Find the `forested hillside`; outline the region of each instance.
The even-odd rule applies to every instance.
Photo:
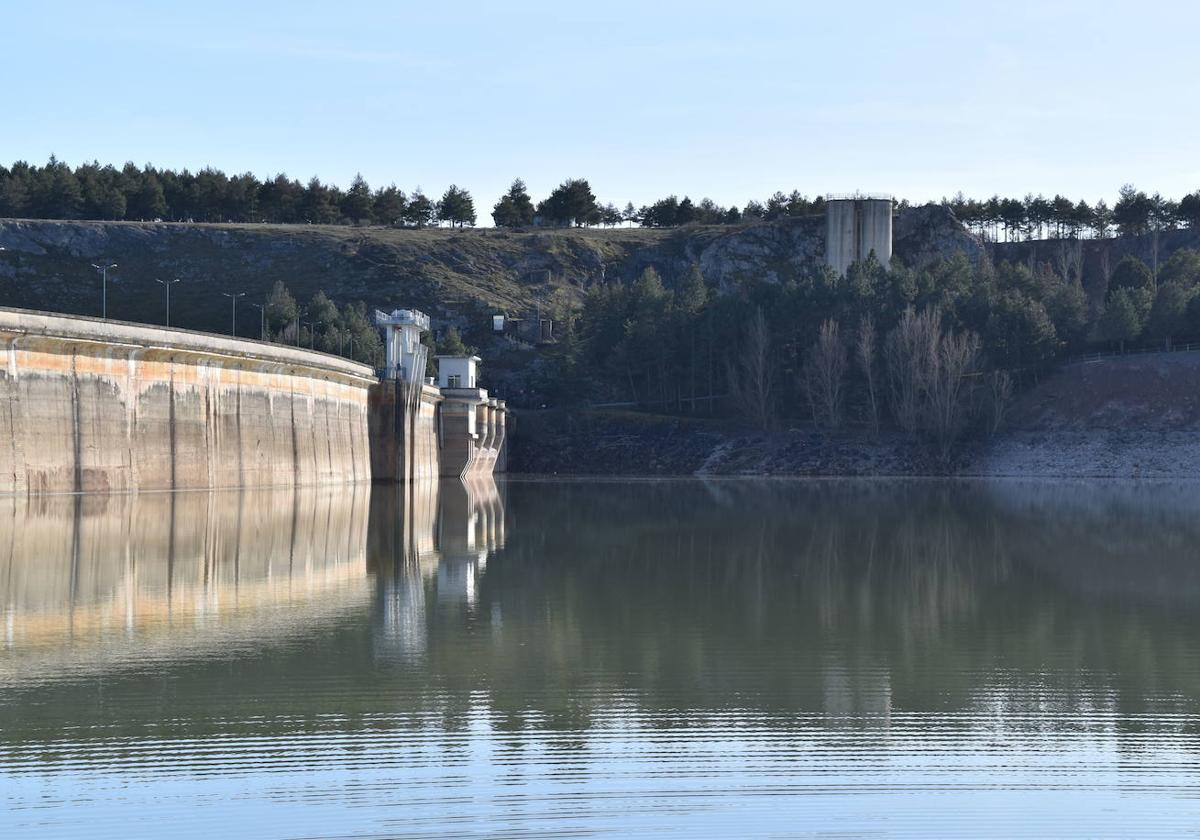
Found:
[[[1147,229],[1137,234],[993,243],[971,232],[943,205],[900,209],[895,220],[895,254],[890,270],[869,259],[839,278],[823,266],[824,223],[822,215],[674,228],[420,229],[377,226],[0,221],[0,304],[94,315],[101,309],[101,280],[93,265],[109,265],[108,312],[114,318],[162,324],[170,279],[172,325],[222,332],[231,330],[231,294],[239,294],[237,334],[267,337],[379,362],[369,310],[413,305],[432,313],[441,341],[482,349],[487,382],[519,407],[614,403],[661,413],[726,418],[767,429],[804,425],[833,432],[897,433],[934,442],[946,454],[963,434],[1000,425],[1008,402],[1029,381],[1070,353],[1200,339],[1200,242],[1195,228]],[[492,333],[494,314],[508,315],[511,324],[552,323],[545,331]]]

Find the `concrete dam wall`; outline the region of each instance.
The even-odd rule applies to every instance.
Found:
[[[372,369],[342,358],[286,346],[162,328],[0,308],[0,493],[19,493],[297,486],[364,481],[372,479],[368,435],[368,390],[377,383]]]

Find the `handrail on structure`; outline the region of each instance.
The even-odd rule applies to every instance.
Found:
[[[854,193],[827,193],[824,200],[829,201],[867,200],[894,201],[894,195],[883,193],[866,193],[856,192]]]

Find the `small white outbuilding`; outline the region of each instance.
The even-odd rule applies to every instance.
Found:
[[[440,388],[449,389],[473,389],[478,387],[477,380],[477,367],[481,359],[477,356],[454,356],[438,355],[437,359],[439,364],[439,377],[438,384]]]

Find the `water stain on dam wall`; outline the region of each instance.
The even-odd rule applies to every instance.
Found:
[[[292,486],[368,481],[371,477],[367,417],[368,390],[375,380],[370,368],[341,358],[290,347],[182,331],[13,310],[0,310],[0,493],[70,492]]]

